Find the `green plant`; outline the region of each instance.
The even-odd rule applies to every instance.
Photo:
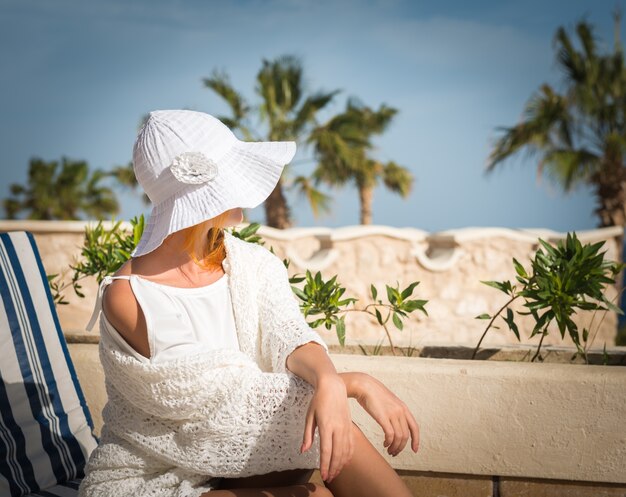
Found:
[[[389,303],[384,303],[377,297],[378,293],[374,285],[370,285],[370,290],[375,303],[369,304],[363,308],[346,308],[351,304],[358,303],[358,299],[351,297],[342,297],[346,290],[337,281],[337,274],[326,281],[319,271],[314,274],[307,269],[304,275],[296,274],[289,278],[294,293],[300,300],[300,307],[305,317],[316,317],[307,323],[313,328],[323,325],[329,330],[334,326],[340,345],[344,347],[346,334],[345,317],[342,313],[354,311],[368,313],[376,318],[378,322],[384,329],[394,355],[395,349],[388,325],[389,318],[399,330],[403,330],[403,321],[412,311],[419,309],[428,314],[424,308],[427,300],[413,300],[409,299],[419,282],[412,283],[404,289],[400,291],[398,284],[394,288],[386,284],[386,290]],[[261,225],[254,223],[243,229],[238,236],[244,239],[258,243],[262,238],[255,233]],[[383,318],[379,307],[388,309],[387,315]],[[287,258],[282,261],[288,269],[290,262]],[[304,281],[302,289],[295,285]],[[269,250],[274,253],[273,246]],[[413,350],[406,352],[412,354]]]
[[[121,221],[115,222],[110,231],[104,228],[101,220],[94,228],[86,227],[84,244],[81,250],[82,262],[69,267],[74,271],[71,280],[74,290],[79,297],[84,297],[79,281],[88,276],[95,276],[99,284],[106,275],[114,273],[129,259],[133,249],[138,244],[144,229],[144,216],[131,219],[132,232],[120,229]],[[294,275],[289,278],[293,291],[300,300],[300,306],[305,317],[322,315],[307,324],[314,328],[323,324],[328,330],[334,325],[341,346],[345,345],[345,316],[340,315],[350,303],[355,303],[359,299],[342,297],[346,289],[336,281],[336,275],[326,282],[319,271],[314,276],[308,269],[304,276]],[[390,315],[396,327],[401,330],[403,326],[401,319],[418,307],[424,312],[423,306],[427,301],[407,300],[418,282],[414,282],[401,292],[396,288],[386,286],[390,304],[384,304],[379,299],[377,304],[371,304],[362,309],[347,309],[371,313],[377,318],[380,324],[384,327],[393,350],[393,343],[386,325]],[[226,228],[233,236],[251,243],[266,244],[257,233],[260,223],[251,223],[239,230],[234,227]],[[63,284],[58,274],[48,275],[48,279],[56,304],[67,304],[61,292],[71,283]],[[368,309],[372,306],[382,306],[390,309],[384,320],[377,307],[374,313]],[[305,286],[301,289],[294,285],[306,280]],[[287,269],[290,263],[289,259],[282,259]],[[373,296],[376,300],[376,288],[372,285]],[[274,249],[270,246],[269,250],[274,254]]]
[[[130,233],[120,228],[121,221],[111,220],[114,224],[110,230],[105,229],[101,219],[94,228],[86,227],[84,241],[81,250],[82,261],[75,265],[69,265],[73,272],[70,283],[62,283],[63,278],[60,274],[47,275],[55,303],[60,304],[68,304],[61,292],[71,284],[78,297],[84,297],[79,281],[88,276],[95,276],[99,284],[106,275],[114,273],[130,258],[130,254],[139,241],[144,229],[144,217],[142,213],[139,218],[135,217],[130,220],[133,229]]]
[[[612,310],[620,314],[624,313],[603,295],[605,284],[615,284],[614,276],[621,271],[626,264],[603,260],[605,252],[598,254],[598,250],[604,245],[605,241],[582,245],[575,233],[567,232],[565,244],[561,239],[555,248],[540,238],[539,243],[545,248],[545,253],[539,247],[532,262],[532,274],[528,274],[526,269],[513,257],[517,281],[522,285],[521,289],[507,281],[480,281],[485,284],[496,288],[510,296],[509,300],[492,316],[488,314],[481,314],[475,319],[489,319],[488,324],[473,352],[473,360],[487,332],[493,325],[499,315],[520,341],[519,331],[514,319],[514,312],[509,306],[519,298],[523,298],[528,312],[515,311],[520,315],[532,315],[535,320],[535,324],[530,336],[541,335],[536,352],[531,359],[532,363],[538,356],[541,361],[540,349],[544,338],[548,333],[549,325],[554,321],[558,326],[562,339],[567,331],[577,348],[577,354],[583,355],[587,363],[586,348],[581,347],[581,337],[577,326],[571,317],[578,310]],[[589,335],[589,329],[582,328],[582,340],[586,345]],[[587,296],[600,302],[600,304],[586,300]],[[506,310],[506,315],[501,314]]]
[[[260,236],[256,234],[257,230],[259,229],[260,225],[259,223],[251,223],[239,230],[234,227],[226,228],[231,234],[240,239],[252,243],[256,243],[260,245],[264,245],[265,243]]]
[[[294,277],[291,282],[296,283],[306,280],[303,290],[292,286],[294,292],[301,300],[301,308],[305,316],[322,314],[323,316],[309,323],[314,328],[323,323],[328,330],[335,324],[339,343],[343,346],[345,342],[345,316],[339,316],[340,313],[351,312],[365,312],[376,318],[377,322],[382,326],[385,332],[393,354],[396,354],[391,334],[388,327],[388,322],[390,318],[397,329],[402,330],[404,326],[403,321],[414,310],[419,309],[427,315],[425,308],[426,300],[419,300],[409,299],[419,282],[414,282],[401,291],[398,284],[394,288],[386,284],[388,303],[384,303],[378,298],[378,293],[374,284],[370,285],[371,294],[374,301],[362,308],[347,308],[348,304],[359,302],[356,298],[341,299],[345,289],[336,282],[336,275],[325,282],[319,270],[314,276],[308,269],[304,277]],[[388,309],[385,318],[379,308]]]

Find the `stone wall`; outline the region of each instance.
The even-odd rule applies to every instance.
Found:
[[[485,360],[441,359],[418,357],[371,357],[331,353],[330,357],[338,371],[364,371],[381,381],[406,403],[419,424],[419,450],[414,454],[408,446],[394,458],[383,450],[384,435],[380,426],[351,398],[350,407],[354,421],[388,462],[401,475],[416,497],[600,497],[626,496],[626,442],[622,420],[626,405],[623,387],[626,381],[626,368],[619,366],[598,366]],[[69,351],[99,435],[102,425],[101,411],[107,400],[103,372],[98,356],[98,344],[70,342]],[[312,478],[319,482],[319,471]],[[623,346],[618,354],[626,353]]]
[[[516,283],[512,260],[513,256],[530,271],[530,261],[539,245],[538,238],[554,244],[566,234],[542,229],[467,228],[431,233],[412,228],[396,228],[385,226],[353,226],[338,228],[296,228],[280,230],[262,226],[258,232],[279,256],[291,259],[290,274],[320,270],[326,278],[337,273],[339,282],[347,288],[345,296],[358,297],[360,307],[370,302],[369,287],[372,282],[384,298],[385,284],[405,286],[414,281],[421,282],[414,290],[413,298],[425,299],[428,316],[416,310],[402,331],[390,326],[394,344],[402,346],[420,346],[440,344],[476,345],[488,322],[473,318],[482,313],[494,314],[508,300],[505,294],[480,282],[484,280],[509,280]],[[47,274],[65,272],[68,282],[71,274],[69,266],[79,259],[86,221],[0,221],[0,231],[30,230],[36,238]],[[64,293],[71,305],[58,307],[61,323],[66,333],[83,333],[91,313],[97,287],[95,278],[88,278],[81,281],[86,298],[78,298],[70,287]],[[373,317],[361,312],[348,312],[346,344],[371,346],[381,342],[386,345],[385,333]],[[593,320],[591,349],[614,346],[617,327],[617,316],[611,312],[597,312]],[[617,261],[615,237],[623,232],[620,227],[576,232],[582,243],[607,241],[600,251],[606,251],[605,258]],[[483,346],[519,343],[503,321],[499,320],[500,329],[490,329],[483,342]],[[530,316],[516,316],[523,344],[538,344],[539,336],[528,339],[533,321]],[[562,340],[555,326],[542,344],[574,345],[568,335]],[[573,317],[580,329],[588,327],[594,314],[590,311],[581,312]],[[322,328],[317,329],[329,345],[338,344],[334,331]],[[605,293],[610,300],[618,294],[613,286]],[[527,310],[519,304],[515,309]]]

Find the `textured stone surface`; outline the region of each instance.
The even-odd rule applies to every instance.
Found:
[[[623,393],[626,382],[626,369],[622,367],[492,361],[474,361],[451,359],[388,357],[330,354],[337,371],[364,371],[379,379],[407,404],[420,426],[420,448],[416,454],[406,448],[396,457],[380,452],[396,470],[418,471],[422,477],[431,472],[481,476],[504,475],[511,477],[590,481],[626,484],[626,433],[623,428],[623,414],[626,410],[626,398]],[[69,349],[98,432],[101,426],[101,410],[107,400],[96,344],[69,343]],[[384,438],[381,427],[352,399],[351,406],[353,418],[371,442],[380,450]]]
[[[338,281],[347,288],[345,295],[360,298],[359,308],[371,302],[369,287],[373,282],[385,302],[385,284],[405,286],[414,281],[420,281],[414,292],[413,298],[425,299],[428,316],[418,311],[414,312],[401,332],[390,324],[390,331],[395,344],[405,347],[437,344],[476,345],[486,326],[486,321],[474,319],[480,313],[495,313],[508,299],[505,294],[480,282],[480,280],[509,280],[516,283],[512,257],[516,258],[530,271],[530,259],[539,245],[537,237],[554,243],[565,234],[546,230],[518,230],[499,228],[466,228],[430,234],[417,229],[380,226],[356,226],[337,228],[298,228],[278,230],[263,226],[259,231],[268,247],[273,246],[278,256],[291,258],[290,274],[303,273],[305,269],[320,270],[327,279],[338,274]],[[65,270],[70,281],[69,264],[80,256],[85,222],[0,221],[0,230],[27,229],[34,233],[48,275]],[[85,299],[78,298],[70,286],[64,293],[72,305],[58,307],[61,323],[65,332],[82,332],[91,314],[97,286],[94,277],[81,280]],[[372,346],[378,343],[388,344],[384,332],[374,317],[362,312],[347,312],[347,344]],[[606,342],[607,348],[615,344],[617,317],[614,313],[598,312],[592,324],[598,334],[592,334],[590,348],[601,349]],[[621,227],[576,232],[583,243],[607,240],[601,251],[606,251],[605,258],[617,261],[615,236]],[[519,343],[514,335],[499,318],[500,329],[491,329],[482,342],[483,346]],[[533,321],[531,316],[516,316],[523,344],[538,344],[540,336],[528,339]],[[555,325],[544,339],[543,345],[574,345],[568,334],[562,339]],[[594,312],[582,310],[572,317],[579,328],[588,327]],[[338,343],[334,330],[327,330],[321,327],[319,331],[329,345]],[[610,299],[616,296],[615,287],[609,287],[606,296]],[[515,305],[515,310],[526,310],[522,305]]]

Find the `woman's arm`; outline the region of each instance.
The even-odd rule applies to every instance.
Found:
[[[327,353],[319,346],[315,347],[316,342],[310,342],[296,348],[287,358],[287,369],[305,380],[313,386],[316,387],[319,381],[320,377],[338,375],[343,382],[346,389],[346,396],[349,398],[359,398],[364,392],[368,379],[370,376],[364,373],[356,372],[349,372],[337,373],[335,368]]]
[[[343,376],[338,374],[325,349],[315,342],[310,342],[295,348],[287,358],[286,363],[287,369],[312,385],[315,390],[306,415],[303,441],[301,452],[308,450],[312,444],[316,425],[318,429],[320,438],[320,472],[323,480],[330,482],[352,458],[353,450],[352,423],[348,399],[348,385],[353,393],[349,376]]]
[[[338,397],[354,397],[366,411],[382,428],[385,436],[384,446],[389,454],[395,456],[404,449],[410,437],[412,441],[411,448],[416,453],[419,446],[419,427],[415,419],[405,403],[394,394],[380,381],[365,373],[357,372],[349,372],[337,374],[336,370],[325,351],[320,347],[313,344],[307,344],[295,349],[287,359],[287,368],[297,375],[303,378],[317,389],[321,382],[323,386],[328,381],[332,382],[338,376],[342,381],[346,392],[336,387]],[[310,445],[309,434],[305,431],[305,451]],[[310,436],[312,441],[313,427]]]
[[[314,342],[309,342],[294,349],[287,358],[286,363],[287,369],[308,382],[314,387],[318,386],[320,379],[330,376],[339,376],[330,358],[325,350],[318,344]]]

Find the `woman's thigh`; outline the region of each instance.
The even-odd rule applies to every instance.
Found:
[[[201,497],[333,497],[333,495],[328,489],[323,486],[309,483],[304,484],[273,487],[221,489],[207,492],[201,495]]]
[[[238,478],[224,478],[220,483],[219,489],[255,488],[288,486],[293,485],[303,485],[308,483],[314,471],[313,469],[295,469],[291,470],[278,471],[260,475],[256,475],[248,477]]]

